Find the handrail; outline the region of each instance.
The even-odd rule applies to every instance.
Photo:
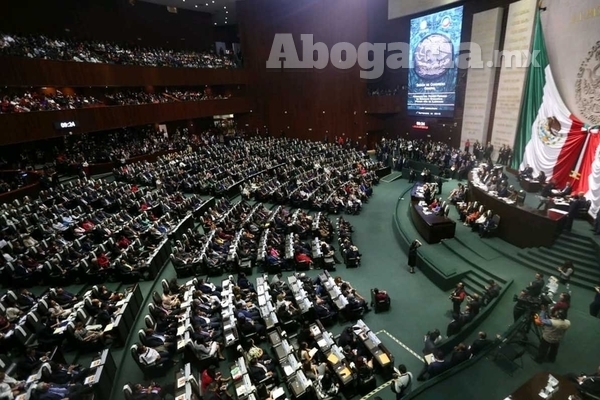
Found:
[[[410,392],[407,396],[403,397],[403,400],[407,400],[414,399],[425,391],[447,379],[462,371],[475,365],[479,361],[485,358],[499,346],[506,342],[516,333],[521,330],[527,321],[526,320],[529,316],[522,318],[511,324],[500,338],[496,337],[493,343],[489,346],[480,351],[477,355],[464,362],[445,371],[439,375],[427,381]]]

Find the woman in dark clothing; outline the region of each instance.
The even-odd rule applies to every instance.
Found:
[[[414,269],[416,265],[417,257],[417,248],[421,246],[421,242],[420,241],[415,239],[411,244],[408,253],[408,260],[409,272],[411,273],[415,273]]]

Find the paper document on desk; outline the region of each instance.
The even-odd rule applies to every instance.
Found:
[[[112,330],[114,326],[113,323],[111,323],[107,325],[103,331],[104,333],[108,332]]]
[[[182,325],[178,327],[177,332],[177,336],[180,336],[184,334],[186,329],[186,325]]]
[[[100,365],[101,364],[101,360],[99,359],[94,360],[91,364],[90,367],[90,368],[94,368]]]
[[[309,356],[312,358],[317,353],[318,349],[316,348],[312,348],[309,352]]]
[[[186,339],[178,341],[177,346],[177,350],[179,350],[183,348],[187,345],[187,343],[191,341],[190,339]]]
[[[379,357],[379,360],[382,365],[384,365],[390,362],[390,360],[387,354],[386,353],[382,353]]]
[[[425,361],[428,365],[432,363],[434,361],[434,357],[433,354],[429,354],[424,356]]]
[[[334,365],[338,363],[339,361],[338,357],[335,354],[331,353],[327,358],[327,359],[330,363]]]
[[[124,305],[126,301],[126,299],[123,299],[121,300],[115,304],[116,307],[120,307]]]
[[[282,387],[278,387],[272,391],[271,396],[274,399],[276,399],[285,395],[284,391]]]
[[[184,386],[186,382],[186,381],[185,377],[180,377],[177,381],[177,388],[180,388]]]
[[[291,375],[294,371],[292,367],[289,365],[285,365],[283,368],[286,375],[287,376]]]
[[[344,367],[339,373],[340,376],[342,377],[346,377],[351,375],[351,372],[349,368],[348,367]]]
[[[66,326],[61,326],[63,327],[56,328],[53,333],[53,334],[57,335],[62,333],[66,330]],[[8,335],[5,335],[5,337],[8,337]]]
[[[95,381],[95,375],[90,375],[92,376],[87,377],[84,382],[84,385],[89,385],[94,383]]]
[[[325,347],[327,345],[327,341],[325,339],[321,339],[317,341],[318,346],[321,348]]]
[[[102,329],[102,325],[96,324],[94,325],[88,325],[86,326],[87,330],[91,330],[94,331]]]
[[[244,396],[246,393],[247,392],[246,387],[245,385],[240,385],[240,386],[236,388],[236,392],[238,397]]]

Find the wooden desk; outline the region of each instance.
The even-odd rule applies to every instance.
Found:
[[[510,395],[509,399],[514,400],[538,400],[542,398],[538,395],[542,389],[546,387],[550,373],[548,372],[540,372],[535,375],[526,382],[513,393]],[[559,382],[558,387],[558,391],[553,394],[551,398],[553,400],[568,400],[570,395],[576,395],[577,391],[575,385],[564,377],[556,374],[552,374]]]
[[[501,219],[497,231],[497,236],[509,243],[521,248],[532,247],[550,247],[560,233],[565,222],[564,214],[560,214],[552,212],[547,213],[527,206],[518,206],[515,204],[508,204],[503,200],[489,194],[485,191],[475,186],[469,177],[468,201],[476,201],[485,206],[485,210],[492,210],[494,214],[498,214]]]
[[[452,238],[455,236],[456,222],[451,219],[444,216],[439,216],[432,214],[428,215],[424,214],[422,209],[417,202],[411,202],[410,207],[410,213],[413,224],[419,233],[426,242],[431,244],[438,243],[443,239]]]
[[[542,186],[539,182],[539,181],[535,180],[521,179],[520,181],[520,185],[522,189],[529,193],[536,193],[540,191]]]

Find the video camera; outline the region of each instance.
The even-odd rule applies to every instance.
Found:
[[[542,306],[547,306],[552,304],[552,299],[546,294],[544,293],[539,296],[532,296],[528,295],[522,296],[517,296],[516,293],[513,297],[513,302],[517,302],[517,305],[523,308],[523,309],[527,309],[533,313],[537,313],[541,310]]]

